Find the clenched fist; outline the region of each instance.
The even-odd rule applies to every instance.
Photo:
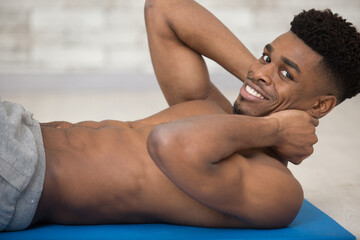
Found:
[[[315,132],[318,125],[319,121],[306,112],[298,110],[285,110],[283,111],[277,112],[270,115],[266,118],[273,118],[277,120],[278,126],[276,133],[276,137],[275,146],[272,148],[281,160],[291,162],[296,165],[301,163],[304,159],[310,156],[314,152],[313,146],[318,140]]]

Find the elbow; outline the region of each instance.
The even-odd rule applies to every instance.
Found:
[[[153,8],[154,3],[155,5],[156,0],[146,0],[145,3],[145,11],[151,8],[152,6]]]
[[[146,145],[147,149],[149,155],[157,166],[164,172],[166,167],[166,169],[171,169],[174,165],[178,166],[186,164],[194,164],[191,160],[194,156],[197,156],[196,153],[189,142],[188,134],[184,134],[184,131],[173,124],[163,124],[155,127],[153,129],[148,136]]]
[[[160,5],[162,1],[160,0],[146,0],[145,3],[145,12],[151,9],[155,9],[154,8],[159,6]]]
[[[155,127],[150,133],[147,139],[147,141],[146,145],[148,153],[155,163],[160,159],[161,148],[163,148],[164,142],[164,141],[161,135],[162,135],[161,131],[162,130],[157,127]]]
[[[148,18],[151,17],[151,14],[150,14],[153,10],[156,5],[156,0],[146,0],[145,2],[144,11],[146,24],[149,21]]]
[[[174,143],[173,142],[173,138],[167,129],[160,125],[161,126],[156,126],[150,133],[148,137],[146,147],[147,145],[147,150],[150,156],[155,163],[159,168],[163,168],[164,166],[164,161],[168,159],[171,159],[169,155],[172,151]]]
[[[173,2],[174,1],[164,0],[146,0],[145,3],[144,12],[145,10],[145,16],[147,16],[150,12],[153,13],[151,12],[157,13],[154,15],[161,14],[166,14],[167,11],[169,11],[170,6]]]
[[[145,1],[144,12],[146,27],[149,28],[154,22],[158,22],[157,21],[156,19],[160,16],[162,16],[162,14],[159,9],[158,5],[159,5],[157,1],[155,0],[147,0]]]

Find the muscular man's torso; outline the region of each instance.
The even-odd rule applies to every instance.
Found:
[[[173,106],[148,118],[132,122],[107,121],[99,122],[86,122],[75,124],[61,122],[42,124],[42,131],[46,155],[46,171],[44,188],[35,217],[33,222],[42,221],[64,224],[148,223],[153,222],[164,222],[178,224],[214,227],[237,227],[245,225],[241,221],[209,208],[193,199],[176,187],[157,167],[149,156],[146,146],[147,137],[154,126],[184,117],[205,114],[226,114],[218,105],[210,101],[192,101]],[[252,157],[271,158],[260,152]],[[246,157],[242,161],[249,161]]]

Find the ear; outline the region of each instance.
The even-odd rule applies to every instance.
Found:
[[[318,119],[324,116],[328,113],[335,107],[337,102],[337,98],[333,95],[330,95],[326,96],[321,96],[317,99],[316,103],[312,106],[312,108],[308,110],[308,113],[314,117]]]

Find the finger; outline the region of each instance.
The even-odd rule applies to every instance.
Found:
[[[306,157],[306,158],[310,156],[314,153],[314,149],[312,145],[311,147],[308,148],[308,153]]]
[[[289,162],[293,163],[295,165],[299,165],[306,157],[301,156],[303,157],[297,156],[299,157],[295,157],[289,160]]]
[[[314,137],[314,144],[318,143],[318,138],[316,134]]]
[[[312,118],[311,122],[316,128],[319,124],[319,120],[315,118]]]
[[[309,147],[303,148],[303,153],[301,154],[296,155],[298,156],[293,156],[290,160],[289,158],[289,162],[293,163],[294,165],[298,165],[303,162],[303,160],[307,159],[309,157],[313,154],[314,150],[315,149],[311,146]]]

